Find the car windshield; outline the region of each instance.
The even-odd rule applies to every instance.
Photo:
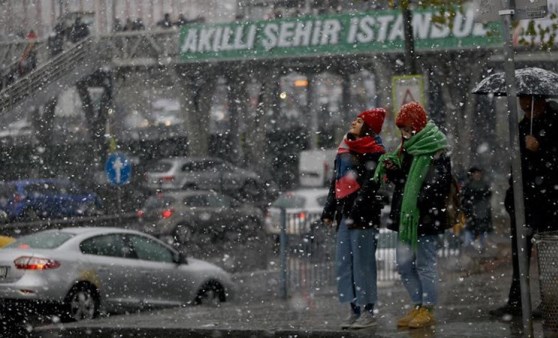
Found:
[[[147,166],[147,172],[161,173],[168,172],[172,167],[172,163],[164,161],[158,161],[160,162],[151,163],[151,164]]]
[[[274,202],[272,204],[273,207],[282,208],[303,208],[305,205],[306,200],[303,196],[292,194],[294,193],[286,193],[282,195]]]
[[[53,249],[58,247],[74,236],[74,235],[66,232],[54,231],[49,231],[47,232],[41,232],[20,237],[13,242],[6,246],[5,248],[42,249]]]
[[[175,198],[167,196],[153,196],[148,198],[146,202],[145,201],[144,209],[148,210],[165,208],[174,204],[176,200]]]

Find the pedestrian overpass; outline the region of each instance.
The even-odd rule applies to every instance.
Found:
[[[191,154],[204,155],[208,150],[209,109],[218,78],[224,78],[230,89],[228,104],[231,117],[231,141],[234,148],[246,147],[241,153],[247,162],[256,161],[265,153],[265,139],[257,132],[241,137],[238,132],[240,120],[247,121],[248,129],[256,130],[279,116],[280,103],[279,94],[281,77],[293,72],[312,78],[326,71],[342,78],[343,99],[341,120],[347,121],[360,109],[351,102],[352,76],[365,69],[374,75],[376,91],[375,101],[378,106],[397,107],[392,91],[392,76],[403,73],[403,39],[400,13],[396,11],[379,11],[367,13],[328,15],[223,24],[190,24],[179,30],[132,31],[89,37],[74,45],[67,46],[62,53],[51,58],[43,42],[37,42],[39,64],[36,69],[0,91],[0,114],[9,114],[13,111],[44,107],[41,117],[47,126],[58,94],[68,88],[77,86],[89,126],[97,142],[103,142],[101,135],[114,99],[130,85],[116,74],[125,72],[148,73],[166,72],[178,89]],[[417,51],[416,55],[422,72],[426,77],[425,90],[431,117],[445,125],[453,139],[457,153],[468,154],[471,146],[472,119],[464,118],[473,114],[476,102],[468,94],[487,68],[499,67],[498,50],[501,44],[497,38],[487,36],[484,28],[473,23],[471,13],[458,17],[451,31],[434,25],[428,13],[417,13],[414,18]],[[0,60],[7,70],[15,64],[25,43],[2,44]],[[104,108],[94,112],[86,89],[90,86],[102,86],[107,95]],[[300,123],[309,127],[311,135],[317,135],[317,107],[310,99]],[[259,84],[258,108],[252,111],[243,98],[247,96],[247,86],[255,82]],[[550,54],[542,52],[535,55],[527,51],[528,59],[544,63],[552,60]],[[310,98],[317,94],[311,80],[307,92]],[[310,146],[317,146],[316,137],[311,136]],[[49,131],[46,127],[43,138],[47,140]],[[471,160],[466,158],[463,162],[466,166]],[[518,55],[519,64],[525,61]]]

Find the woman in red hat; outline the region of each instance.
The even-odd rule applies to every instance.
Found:
[[[338,295],[341,303],[350,303],[351,309],[348,318],[341,324],[342,328],[352,328],[357,329],[375,326],[374,305],[377,300],[377,281],[375,256],[376,246],[376,237],[380,223],[380,214],[383,204],[375,197],[379,185],[371,180],[378,160],[385,151],[379,134],[381,130],[386,113],[381,107],[363,112],[356,117],[338,149],[334,165],[334,178],[331,183],[328,198],[321,218],[327,225],[337,223],[336,270],[338,285]]]
[[[405,316],[398,320],[398,327],[418,328],[430,326],[435,323],[433,311],[437,300],[437,255],[438,235],[447,228],[447,217],[446,210],[451,181],[451,164],[447,151],[448,145],[446,137],[433,122],[428,121],[424,108],[415,101],[402,106],[396,118],[396,124],[402,134],[402,142],[394,152],[383,155],[375,174],[375,180],[380,181],[386,180],[394,185],[389,228],[399,233],[399,239],[396,251],[397,268],[403,283],[411,298],[413,306]]]

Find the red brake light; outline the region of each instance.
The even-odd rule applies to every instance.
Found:
[[[143,218],[145,214],[146,213],[142,210],[137,210],[136,213],[136,217],[139,218]]]
[[[17,269],[24,270],[40,270],[55,269],[61,266],[58,261],[45,258],[36,257],[28,256],[21,256],[14,260],[14,263]]]
[[[169,183],[173,182],[174,180],[174,176],[164,176],[161,178],[162,182]]]
[[[165,219],[170,218],[173,214],[173,210],[171,209],[166,209],[162,211],[161,216]]]

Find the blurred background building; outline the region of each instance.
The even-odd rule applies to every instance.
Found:
[[[401,47],[387,50],[380,42],[375,50],[337,53],[333,49],[314,55],[260,53],[267,58],[247,56],[236,59],[220,59],[210,55],[205,59],[187,60],[177,52],[181,33],[205,25],[180,27],[186,23],[201,23],[232,27],[242,21],[255,21],[259,24],[290,22],[305,16],[310,20],[342,17],[346,19],[366,15],[390,15],[394,18],[401,12],[375,12],[397,5],[397,1],[377,0],[131,0],[0,0],[0,52],[19,45],[20,51],[28,42],[27,37],[32,29],[37,34],[37,46],[44,46],[58,24],[69,27],[79,16],[94,34],[125,52],[112,51],[113,59],[102,66],[112,71],[114,98],[109,109],[110,131],[120,142],[129,142],[147,158],[175,155],[192,149],[192,140],[210,139],[199,149],[247,165],[262,156],[249,156],[250,149],[263,142],[251,142],[255,129],[263,129],[267,134],[264,151],[273,154],[274,167],[268,172],[284,174],[286,185],[296,184],[296,173],[285,167],[296,168],[297,153],[305,149],[335,148],[351,120],[361,110],[375,106],[384,106],[390,111],[383,139],[390,149],[400,141],[392,120],[391,77],[403,73],[405,60]],[[507,129],[504,100],[489,97],[476,98],[469,95],[468,87],[486,74],[501,70],[500,45],[485,43],[490,37],[481,35],[474,46],[448,48],[442,43],[434,43],[418,50],[424,78],[429,116],[447,131],[462,170],[474,163],[488,166],[506,161]],[[75,87],[59,92],[50,141],[67,144],[88,141],[87,123],[80,96]],[[28,111],[14,111],[0,117],[0,142],[9,148],[8,139],[18,138],[20,144],[33,144],[34,122]],[[544,51],[536,55],[527,52],[518,57],[517,66],[535,65],[553,68],[556,62]],[[91,86],[88,89],[94,111],[99,111],[103,97],[103,88]],[[127,60],[130,45],[141,46],[137,48],[157,55],[133,55]],[[195,91],[198,102],[189,107],[190,98],[184,99],[184,93]],[[0,68],[16,61],[22,53],[13,53],[14,58],[1,61]],[[556,13],[558,0],[549,0],[549,11]],[[9,149],[11,155],[22,152]],[[504,169],[501,181],[506,182]],[[48,62],[48,56],[39,61]],[[157,48],[166,44],[170,48]]]

